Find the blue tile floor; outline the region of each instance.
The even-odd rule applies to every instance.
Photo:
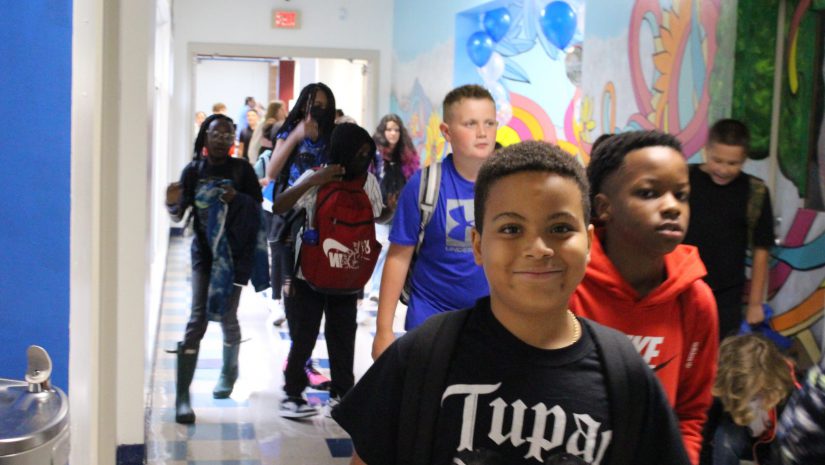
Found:
[[[147,463],[151,465],[252,465],[347,464],[352,451],[352,445],[346,433],[331,419],[323,415],[300,421],[282,419],[278,414],[283,382],[281,369],[289,348],[288,328],[272,326],[278,310],[270,311],[265,296],[248,287],[244,289],[238,310],[244,340],[240,353],[240,376],[230,399],[214,400],[211,394],[221,366],[221,332],[218,323],[210,324],[202,344],[197,368],[191,390],[197,420],[194,425],[178,425],[174,421],[175,381],[175,355],[168,353],[182,337],[189,312],[190,296],[189,248],[191,236],[173,237],[170,242],[158,337],[155,355],[146,431]],[[375,329],[375,304],[365,299],[359,311],[359,328],[356,340],[355,374],[358,379],[371,364],[370,350]],[[312,356],[321,372],[328,376],[329,372],[325,338],[321,335]],[[310,390],[306,393],[309,401],[323,409],[328,399],[327,392]],[[403,326],[404,309],[400,306],[395,319],[397,331]]]

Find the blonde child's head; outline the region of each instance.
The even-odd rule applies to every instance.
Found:
[[[727,338],[720,344],[717,375],[712,391],[713,395],[720,398],[725,411],[729,413],[735,423],[741,426],[748,425],[754,418],[755,413],[749,404],[755,399],[760,400],[762,408],[769,411],[787,397],[793,386],[790,363],[779,351],[772,342],[758,335],[747,334]]]
[[[443,103],[443,122],[439,125],[442,134],[451,146],[455,157],[469,160],[474,159],[482,162],[492,154],[495,148],[497,126],[495,101],[488,90],[478,85],[465,85],[454,89],[447,94]]]

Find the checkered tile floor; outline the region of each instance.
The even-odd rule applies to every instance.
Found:
[[[151,465],[250,465],[347,464],[352,451],[352,445],[346,433],[332,420],[322,415],[299,421],[282,419],[278,414],[283,382],[281,369],[289,348],[287,327],[276,327],[271,323],[278,316],[267,308],[266,298],[249,287],[244,289],[238,311],[244,340],[240,353],[240,376],[230,399],[214,400],[211,394],[221,366],[221,332],[218,323],[211,323],[201,345],[200,356],[191,389],[197,421],[194,425],[179,425],[174,422],[175,378],[175,355],[168,353],[182,337],[189,312],[190,298],[189,245],[192,237],[174,237],[170,242],[157,347],[155,351],[152,388],[146,429],[147,463]],[[365,300],[359,311],[359,328],[356,340],[355,374],[358,379],[371,364],[370,351],[375,328],[375,304]],[[329,377],[326,343],[321,334],[312,357],[322,372]],[[306,393],[310,403],[324,407],[328,398],[327,392],[310,390]],[[395,324],[403,326],[403,308],[399,308]]]

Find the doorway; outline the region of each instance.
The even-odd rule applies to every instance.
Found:
[[[226,104],[228,115],[234,119],[240,112],[246,97],[252,96],[265,107],[269,101],[277,99],[284,100],[289,107],[305,85],[314,82],[323,82],[331,88],[336,97],[336,107],[355,119],[357,123],[371,131],[377,122],[378,50],[350,50],[223,44],[202,44],[194,43],[189,45],[189,53],[192,59],[190,87],[191,93],[189,114],[193,118],[197,111],[211,112],[213,104],[219,102]]]

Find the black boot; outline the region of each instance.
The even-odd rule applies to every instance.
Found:
[[[195,422],[195,415],[191,406],[189,388],[192,381],[197,362],[199,347],[192,348],[184,347],[183,342],[178,342],[177,361],[176,391],[175,412],[176,410],[175,422],[183,424],[190,424]]]
[[[239,375],[238,359],[240,342],[235,344],[223,346],[223,364],[220,376],[218,382],[213,391],[213,398],[219,399],[228,398],[233,390],[234,385]]]

